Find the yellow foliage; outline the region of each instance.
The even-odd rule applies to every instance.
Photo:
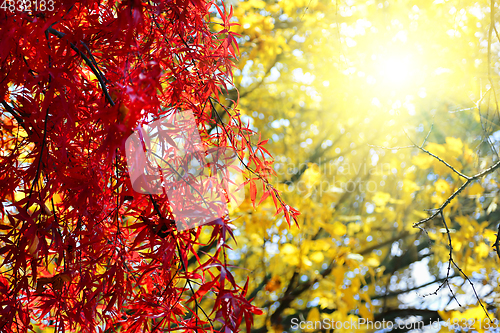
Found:
[[[378,267],[380,264],[380,262],[378,258],[374,256],[371,257],[365,260],[365,264],[368,266],[373,267]]]
[[[298,251],[297,247],[289,243],[287,243],[282,246],[280,251],[283,255],[288,256],[296,255],[298,252]]]
[[[434,161],[433,157],[427,154],[423,153],[419,153],[419,154],[413,157],[412,159],[412,163],[420,169],[424,169],[423,170],[427,169],[431,167]]]
[[[481,242],[475,247],[474,252],[478,254],[478,256],[480,259],[484,258],[488,256],[491,250],[491,248],[483,242]]]
[[[443,156],[446,152],[446,147],[440,144],[439,144],[431,142],[427,144],[428,145],[424,148],[435,155],[439,156]],[[433,160],[435,160],[434,157]]]
[[[309,258],[313,261],[319,263],[324,261],[324,257],[323,253],[318,251],[319,252],[315,252],[309,255]]]
[[[368,320],[373,320],[373,315],[371,311],[368,308],[366,304],[367,303],[363,304],[359,307],[359,314],[364,318]]]
[[[449,154],[450,154],[455,158],[457,158],[463,154],[463,144],[461,139],[459,138],[450,137],[446,137],[446,149]]]
[[[486,332],[485,327],[486,328],[490,325],[494,328],[494,324],[490,324],[488,319],[484,310],[480,305],[473,307],[469,308],[462,312],[458,311],[438,311],[441,317],[452,325],[456,325],[458,327],[465,327],[464,323],[467,323],[467,327],[473,328],[479,332]]]
[[[438,179],[435,183],[435,187],[437,192],[446,193],[448,193],[450,190],[450,185],[446,181],[442,179]]]
[[[345,235],[347,231],[347,227],[342,223],[338,221],[333,222],[332,224],[328,223],[324,223],[320,225],[331,235],[335,237],[339,237]]]
[[[489,244],[492,245],[495,243],[496,239],[496,232],[490,229],[485,229],[483,233],[483,238],[487,240],[488,240]]]
[[[332,271],[332,273],[335,279],[335,284],[338,286],[343,285],[343,282],[345,270],[343,266],[336,266]]]
[[[320,173],[318,165],[313,163],[309,163],[308,166],[303,175],[302,178],[306,184],[306,185],[311,186],[316,185],[321,179],[321,173]]]
[[[373,197],[372,199],[374,203],[378,206],[383,207],[388,203],[391,197],[389,193],[381,192],[377,192]]]
[[[320,313],[318,308],[316,307],[312,307],[308,314],[306,321],[309,322],[319,322],[321,319]],[[314,327],[312,327],[306,326],[305,330],[303,331],[308,332],[315,332],[315,331]]]
[[[261,246],[265,243],[264,242],[263,238],[259,235],[255,233],[252,233],[250,236],[250,238],[254,246]]]
[[[474,183],[473,185],[468,188],[468,193],[469,195],[474,196],[481,195],[484,191],[483,187],[478,183]]]
[[[279,276],[284,287],[298,270],[296,285],[316,280],[320,283],[299,295],[290,310],[309,310],[310,316],[346,320],[350,312],[370,319],[383,305],[369,302],[396,276],[402,283],[416,272],[408,266],[417,258],[393,253],[395,242],[405,254],[424,246],[431,260],[428,270],[433,277],[439,276],[438,263],[448,263],[448,239],[439,216],[422,224],[422,230],[412,225],[432,214],[465,181],[436,158],[414,147],[409,149],[381,149],[377,147],[402,147],[426,141],[423,147],[466,175],[475,175],[496,161],[483,139],[497,130],[490,115],[467,109],[483,98],[481,107],[494,104],[494,95],[476,74],[487,72],[487,55],[479,52],[476,33],[484,40],[484,28],[490,25],[486,7],[464,2],[460,6],[448,1],[423,3],[390,1],[384,2],[358,1],[354,4],[343,1],[331,6],[325,2],[302,0],[270,2],[260,0],[240,1],[235,7],[235,19],[242,25],[234,28],[242,35],[242,58],[235,73],[237,87],[244,96],[240,102],[241,112],[264,137],[273,139],[266,146],[274,157],[277,174],[271,182],[280,192],[284,201],[302,212],[297,227],[288,228],[281,215],[275,216],[270,198],[255,212],[251,206],[240,208],[241,212],[249,212],[240,231],[246,237],[238,264],[249,269],[257,276]],[[493,173],[470,185],[445,208],[444,215],[450,229],[455,261],[468,274],[483,268],[489,274],[496,268],[489,258],[496,231],[487,216],[496,216],[498,210],[496,196],[497,173]],[[277,289],[273,296],[257,294],[256,305],[264,306],[271,316],[283,296]],[[402,298],[388,297],[387,305],[397,307],[407,302]],[[322,273],[331,261],[334,269],[323,278]],[[256,316],[257,328],[266,324]],[[390,286],[399,292],[404,283]],[[480,121],[484,123],[489,133],[484,133]],[[311,310],[310,300],[319,300]],[[422,299],[423,304],[434,304],[427,299]],[[465,108],[459,112],[452,112],[456,107]],[[498,60],[494,52],[491,64]]]

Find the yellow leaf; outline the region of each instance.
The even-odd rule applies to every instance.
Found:
[[[438,237],[436,233],[432,232],[430,232],[427,234],[431,240],[437,240]]]
[[[372,267],[377,267],[381,264],[380,263],[379,259],[375,257],[370,257],[372,258],[368,258],[365,262],[366,265]]]
[[[316,252],[312,253],[309,257],[312,261],[317,262],[322,262],[324,261],[324,257],[323,253],[318,251],[319,252]]]
[[[445,193],[449,191],[450,189],[450,187],[448,183],[443,179],[439,179],[434,183],[437,192]]]
[[[426,149],[427,150],[435,155],[440,156],[444,155],[446,152],[446,147],[443,145],[431,142],[425,147]],[[432,157],[431,157],[431,158],[435,159]]]
[[[483,242],[482,242],[477,246],[476,246],[474,250],[478,255],[480,259],[484,258],[488,256],[490,251],[490,247]]]
[[[420,189],[420,188],[414,181],[406,179],[404,179],[403,182],[403,191],[408,193],[412,193]]]
[[[345,235],[347,231],[347,227],[342,223],[338,221],[337,221],[332,224],[328,223],[322,223],[321,225],[330,235],[339,237]]]
[[[450,311],[438,310],[438,313],[443,320],[445,321],[451,318],[452,314],[453,311]]]
[[[344,295],[342,298],[342,299],[347,305],[349,309],[351,309],[355,308],[356,302],[355,298],[354,300],[354,295],[351,289],[347,288],[349,289],[344,290]]]
[[[312,264],[312,262],[306,257],[308,256],[302,256],[302,264],[306,265],[307,266],[311,266]]]
[[[357,233],[361,230],[361,225],[357,223],[349,223],[347,227],[348,231],[348,234],[351,236]]]
[[[463,312],[457,311],[451,311],[449,318],[451,322],[456,321],[460,321],[458,322],[465,321],[474,322],[473,327],[480,332],[483,330],[479,330],[483,325],[480,323],[486,323],[486,314],[481,306],[477,306],[468,309]]]
[[[359,289],[361,285],[360,279],[358,278],[354,278],[351,282],[351,289],[353,293],[358,293]]]
[[[383,207],[388,203],[391,197],[389,193],[381,192],[377,192],[373,197],[372,199],[374,203],[378,206]]]
[[[461,139],[459,138],[450,137],[446,137],[446,147],[448,152],[451,153],[454,157],[458,157],[462,155],[463,151],[463,144]]]
[[[285,255],[293,255],[297,253],[298,251],[298,249],[293,245],[289,243],[283,245],[280,252]]]
[[[469,188],[468,193],[470,195],[481,195],[484,191],[483,187],[478,183],[475,183]]]
[[[262,246],[264,243],[264,241],[262,237],[255,233],[252,233],[250,236],[251,241],[254,246]]]
[[[347,230],[346,226],[342,223],[337,221],[333,223],[333,234],[337,236],[342,236],[346,234]]]
[[[367,319],[369,320],[373,320],[373,315],[367,307],[366,304],[362,304],[359,308],[359,313],[362,317]]]
[[[319,321],[321,317],[320,318],[320,313],[318,308],[317,307],[313,307],[309,312],[307,316],[307,321]]]
[[[360,296],[367,304],[371,304],[371,300],[369,296],[365,293],[361,293]]]
[[[488,229],[485,229],[483,234],[483,238],[488,240],[490,245],[493,245],[495,243],[496,239],[496,232],[492,230]]]
[[[302,180],[304,181],[306,185],[311,186],[317,184],[321,180],[321,176],[318,165],[313,163],[308,163],[308,167],[305,171],[302,176]]]
[[[477,307],[470,308],[465,311],[462,313],[460,315],[461,318],[474,319],[482,319],[486,318],[486,315],[483,308],[480,306],[475,306]]]
[[[427,154],[421,153],[418,155],[413,157],[412,159],[412,163],[420,169],[427,169],[431,167],[434,159],[433,157]]]
[[[344,274],[345,272],[343,267],[342,266],[338,266],[333,269],[332,273],[335,278],[335,283],[338,287],[339,286],[343,285]]]
[[[250,2],[251,6],[255,8],[260,9],[264,8],[266,6],[266,2],[262,0],[255,0]]]

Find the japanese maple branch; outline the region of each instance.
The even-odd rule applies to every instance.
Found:
[[[223,130],[233,146],[235,145],[225,126],[224,125],[221,115],[217,111],[212,101],[214,101],[221,106],[224,112],[223,114],[229,113],[229,108],[223,105],[211,97],[208,97],[208,101],[210,105],[216,116],[216,125],[218,120],[222,125]],[[260,179],[265,183],[267,188],[271,187],[275,196],[281,204],[284,208],[285,206],[288,210],[288,206],[284,203],[278,193],[270,183],[254,170],[249,167],[241,158],[237,153],[236,155],[239,160],[245,167],[249,171]],[[197,75],[200,80],[202,79],[201,75],[197,69],[193,59],[191,59],[191,63]],[[185,40],[182,35],[179,34],[179,37],[185,46],[190,49],[189,45]],[[159,30],[161,30],[159,25],[154,18],[154,20],[156,25]],[[243,136],[249,146],[251,146],[247,138]],[[292,217],[297,224],[295,215],[292,214]],[[214,128],[212,127],[208,132],[209,132]],[[271,70],[272,66],[268,69]]]
[[[26,209],[28,209],[31,203],[30,203],[33,190],[37,183],[40,175],[40,169],[45,148],[47,139],[47,127],[49,112],[49,106],[47,106],[45,115],[44,124],[43,136],[42,140],[42,144],[39,157],[35,177],[33,181],[32,185],[30,189],[29,197]],[[45,34],[49,50],[50,50],[50,46],[49,42],[48,33],[46,32]],[[48,84],[50,87],[51,80],[51,76],[49,76],[48,80]],[[49,69],[51,66],[51,58],[49,55]]]
[[[252,93],[260,87],[268,76],[274,67],[281,57],[283,55],[278,54],[275,58],[271,65],[269,65],[261,80],[253,85],[253,86],[246,90],[240,95],[238,89],[233,89],[236,90],[237,100],[238,100]],[[229,110],[235,102],[232,99],[228,107],[222,107],[222,112],[220,113],[212,106],[213,112],[217,114],[217,117],[215,123],[213,123],[207,131],[209,133],[216,127],[218,123],[217,118],[221,119],[227,114]],[[232,95],[229,93],[228,91],[229,95]]]
[[[40,170],[42,159],[46,144],[47,136],[47,126],[49,111],[49,107],[47,107],[44,122],[44,130],[41,148],[35,176],[32,185],[30,189],[29,197],[26,209],[28,209],[31,204],[31,196],[33,192],[33,190],[37,183],[40,175]]]
[[[115,106],[115,102],[112,99],[107,89],[104,76],[101,76],[101,71],[97,68],[97,62],[94,67],[94,62],[76,47],[77,46],[69,41],[70,46],[87,64],[91,70],[98,80],[100,84],[105,97],[111,106]],[[58,31],[51,27],[47,28],[48,33],[52,34],[62,39],[66,34]],[[87,46],[81,40],[80,43],[85,46],[87,50],[89,50]],[[92,59],[94,57],[91,55]]]
[[[31,134],[31,130],[25,126],[23,117],[21,116],[25,116],[26,115],[22,115],[15,111],[12,106],[8,104],[5,100],[3,100],[0,102],[2,105],[8,112],[12,114],[18,123],[20,125],[24,128],[27,133]]]
[[[181,250],[179,244],[176,239],[176,246],[181,264],[185,274],[186,274],[186,279],[191,291],[193,295],[193,299],[195,303],[196,314],[198,309],[200,309],[204,315],[205,315],[209,322],[213,330],[214,328],[211,318],[210,320],[210,318],[201,306],[196,298],[196,294],[193,287],[191,283],[191,280],[188,275],[188,270],[186,264],[183,259]],[[161,212],[157,203],[154,199],[152,195],[149,195],[150,199],[152,202],[155,210],[160,219],[163,219]],[[196,326],[198,326],[198,316],[196,316]]]

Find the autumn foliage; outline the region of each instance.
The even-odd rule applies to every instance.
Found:
[[[124,332],[178,330],[188,332],[212,331],[235,332],[252,325],[253,315],[261,312],[247,300],[247,285],[237,285],[226,259],[226,242],[233,236],[228,216],[199,228],[178,232],[173,224],[167,196],[134,194],[126,169],[124,142],[137,126],[171,113],[191,109],[195,115],[203,142],[207,146],[231,146],[245,163],[251,199],[256,205],[260,195],[272,198],[278,211],[290,222],[298,212],[284,204],[277,192],[266,180],[272,160],[263,147],[264,141],[251,143],[252,130],[241,119],[236,109],[226,110],[227,117],[224,123],[215,110],[224,108],[223,92],[232,85],[232,67],[238,51],[234,33],[230,32],[232,10],[223,5],[198,0],[145,2],[134,1],[56,1],[54,11],[22,10],[0,12],[0,95],[2,107],[1,121],[0,192],[2,197],[0,235],[0,332],[20,332],[52,326],[56,331],[101,332]],[[211,230],[208,242],[200,242],[199,237],[202,228]],[[211,308],[203,308],[198,304],[202,298],[210,300]]]

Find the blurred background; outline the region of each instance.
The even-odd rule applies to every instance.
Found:
[[[257,0],[242,1],[232,0],[224,3],[232,6],[241,55],[234,71],[235,87],[227,92],[227,106],[239,98],[238,106],[244,118],[268,143],[265,147],[275,159],[271,183],[281,191],[285,201],[300,211],[298,226],[289,226],[275,211],[271,196],[254,209],[249,200],[234,211],[237,243],[232,243],[228,259],[233,262],[235,276],[243,283],[249,275],[249,296],[265,313],[256,317],[253,332],[327,332],[329,327],[298,327],[297,322],[368,320],[401,323],[409,328],[363,329],[338,328],[335,332],[367,331],[400,332],[406,331],[449,332],[464,329],[466,320],[479,332],[486,331],[486,308],[492,320],[498,316],[498,258],[494,247],[500,214],[497,208],[498,173],[494,172],[473,182],[448,205],[443,214],[450,233],[439,216],[414,229],[413,224],[427,217],[465,181],[437,159],[412,146],[420,145],[466,175],[472,176],[497,162],[500,136],[498,104],[499,8],[494,1],[453,1]],[[424,321],[428,326],[417,328],[410,323]],[[450,253],[448,234],[454,247]],[[428,325],[441,319],[441,325]]]

